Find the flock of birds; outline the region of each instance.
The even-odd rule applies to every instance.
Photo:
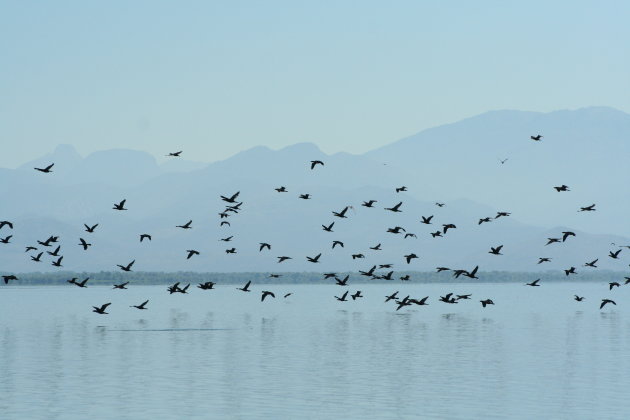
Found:
[[[59,237],[52,235],[45,239],[37,241],[37,245],[54,250],[41,251],[34,245],[27,246],[25,252],[39,251],[29,256],[33,262],[42,262],[44,252],[53,258],[51,264],[56,267],[62,267],[63,255],[60,255]],[[224,219],[240,212],[243,202],[239,200],[240,190],[230,195],[219,197],[225,204],[224,210],[219,213],[221,226],[230,226],[230,222]],[[385,297],[385,302],[393,302],[396,306],[396,310],[413,305],[428,305],[429,295],[419,299],[408,296],[400,297],[397,291]],[[392,264],[378,264],[365,271],[359,271],[359,275],[373,279],[394,280],[394,271],[390,270],[384,274],[378,274],[376,270],[392,268]],[[479,269],[478,265],[470,270],[464,269],[451,269],[447,267],[436,267],[437,272],[450,271],[455,278],[465,277],[478,280],[477,274]],[[471,300],[471,294],[459,294],[450,293],[439,297],[439,301],[449,304],[457,304],[460,300]],[[341,302],[363,298],[362,291],[358,290],[352,294],[348,291],[333,298]],[[564,242],[577,235],[573,232],[565,230],[560,237],[547,238],[547,245]],[[338,286],[348,286],[349,274],[342,278],[336,273],[324,273],[324,279],[333,279]],[[434,238],[446,235],[449,230],[458,228],[455,224],[447,223],[429,234]],[[499,211],[496,215],[478,219],[477,225],[489,223],[501,218],[510,216],[511,212]],[[179,293],[186,294],[190,286],[176,282],[167,288],[169,294]],[[404,234],[404,238],[417,237],[400,226],[386,229],[389,234]],[[82,279],[72,278],[66,282],[81,288],[86,288],[89,278]],[[347,213],[351,206],[345,206],[341,211],[332,211],[333,216],[340,219],[348,219]],[[107,310],[111,302],[94,307],[92,311],[98,314],[108,314]],[[113,211],[126,211],[126,198],[112,205]],[[118,268],[126,273],[132,271],[135,259],[125,264],[117,264]],[[619,259],[622,248],[630,248],[630,246],[622,245],[616,250],[609,252],[608,258]],[[209,281],[196,285],[201,290],[214,290],[215,283]],[[385,211],[400,213],[403,202],[401,201],[390,207],[384,207]],[[84,238],[78,238],[78,245],[86,252],[92,244]],[[54,162],[45,167],[33,169],[46,174],[53,173]],[[268,298],[277,298],[273,291],[263,290],[261,294],[261,302]],[[489,254],[501,256],[503,245],[490,247]],[[99,224],[84,224],[86,234],[94,233]],[[262,241],[259,245],[259,252],[270,251],[273,245]],[[335,221],[321,225],[323,232],[333,232]],[[20,279],[14,274],[2,275],[5,284]],[[596,204],[580,207],[579,212],[596,212]],[[432,225],[433,215],[420,217],[420,224]],[[307,262],[318,264],[322,253],[312,256],[306,256]],[[0,220],[0,230],[6,227],[13,231],[13,222]],[[309,163],[311,170],[315,170],[317,166],[325,166],[322,160],[314,160]],[[362,206],[366,208],[374,208],[378,200],[362,201]],[[190,259],[200,254],[196,249],[188,249],[185,258]],[[147,310],[148,299],[139,304],[130,306],[139,310]],[[186,230],[192,228],[192,219],[175,227]],[[565,184],[553,187],[558,193],[571,191]],[[418,257],[414,252],[403,256],[407,264]],[[485,298],[478,301],[484,307],[494,304],[493,299]],[[601,299],[600,310],[608,304],[617,305],[612,299]],[[130,282],[129,281],[113,285],[113,289],[124,290]],[[563,270],[566,276],[577,274],[575,266]],[[139,236],[140,242],[153,240],[150,234],[144,233]],[[250,286],[252,282],[248,281],[244,286],[236,289],[244,292],[251,292]],[[585,267],[597,268],[598,258],[584,264]],[[0,239],[0,244],[10,244],[13,234]],[[532,287],[540,287],[540,278],[524,285]],[[277,263],[282,263],[293,258],[288,256],[277,256]],[[552,258],[540,257],[537,264],[549,263]],[[331,247],[345,247],[342,241],[334,240]],[[352,260],[366,258],[363,253],[352,254]],[[289,192],[284,185],[274,189],[279,193]],[[609,290],[622,285],[618,282],[609,282]],[[168,157],[180,157],[182,151],[168,153]],[[381,243],[368,248],[373,251],[381,251]],[[312,198],[310,194],[300,194],[299,199],[308,200]],[[238,251],[233,247],[225,250],[226,254],[234,254]],[[533,141],[540,142],[543,135],[530,136]],[[408,191],[405,186],[395,188],[396,193]],[[574,294],[574,301],[581,302],[586,298]],[[233,240],[233,235],[219,240],[227,243]],[[408,281],[410,275],[398,277],[402,281]],[[625,277],[624,285],[630,284],[630,277]],[[435,202],[436,207],[444,207],[445,203]],[[281,274],[270,274],[270,278],[279,278]],[[293,293],[285,293],[282,298],[288,298]],[[500,163],[504,164],[508,159],[500,159]]]

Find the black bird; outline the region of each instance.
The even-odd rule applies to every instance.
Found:
[[[6,221],[0,221],[0,228],[1,230],[4,226],[8,226],[11,229],[13,229],[13,224],[11,222],[4,220]]]
[[[187,291],[190,286],[190,283],[185,286],[186,287],[181,288],[177,287],[175,291],[176,292],[184,294],[187,294]]]
[[[371,277],[376,269],[376,265],[374,265],[370,270],[366,271],[359,271],[360,274],[366,276]]]
[[[370,200],[368,201],[363,201],[362,206],[370,208],[372,208],[375,202],[376,204],[377,200]]]
[[[432,214],[431,216],[425,217],[426,216],[421,216],[422,220],[421,223],[426,224],[431,224],[431,220],[434,216]]]
[[[11,239],[13,235],[8,235],[8,236],[4,238],[0,238],[0,243],[8,244],[10,243],[10,239]]]
[[[491,250],[487,252],[490,253],[494,255],[504,255],[500,252],[503,246],[504,245],[500,245],[496,247],[491,247]]]
[[[403,228],[399,226],[397,226],[393,228],[388,228],[387,231],[388,233],[399,234],[402,230],[402,232],[406,232],[407,231]]]
[[[552,243],[556,243],[560,242],[560,238],[548,238],[547,237],[548,241],[545,245],[548,245]]]
[[[597,263],[598,259],[596,259],[590,262],[585,263],[584,266],[592,267],[593,268],[597,268],[597,266],[595,264]]]
[[[336,240],[334,241],[333,241],[332,245],[332,249],[336,248],[334,247],[338,245],[339,245],[343,248],[344,247],[344,243],[340,241]]]
[[[626,285],[630,283],[630,277],[624,277],[625,281],[624,285]]]
[[[507,212],[497,212],[497,216],[496,214],[495,219],[499,218],[500,217],[507,217],[511,215],[511,213]]]
[[[206,281],[208,282],[200,283],[199,283],[197,287],[203,290],[209,290],[214,288],[215,283],[210,281]]]
[[[563,232],[561,233],[563,233],[562,242],[565,242],[568,237],[571,236],[575,236],[577,235],[573,232],[567,231]]]
[[[165,156],[170,157],[180,157],[180,156],[182,152],[183,151],[179,151],[177,152],[171,152],[167,155]]]
[[[409,303],[410,302],[414,304],[422,306],[427,305],[429,304],[426,302],[429,297],[430,296],[426,296],[420,300],[413,299],[409,299]],[[469,295],[468,295],[466,296],[471,296]],[[466,297],[465,299],[467,299]],[[459,300],[459,297],[458,298]]]
[[[327,226],[323,225],[322,226],[323,230],[329,232],[333,232],[332,227],[333,227],[335,222],[332,222],[331,224]]]
[[[223,201],[230,203],[235,203],[236,201],[236,199],[240,193],[240,191],[238,191],[238,192],[229,197],[223,196],[222,195],[220,196]]]
[[[503,164],[509,159],[507,158],[503,159],[499,159],[500,163]]]
[[[312,162],[311,160],[311,165],[310,167],[312,171],[315,167],[315,166],[319,164],[319,165],[324,166],[324,163],[322,161],[318,160],[313,160]]]
[[[268,296],[272,296],[271,297],[275,298],[275,296],[272,292],[268,291],[262,291],[261,294],[262,292],[261,298],[261,302],[265,300],[264,299]]]
[[[390,208],[386,208],[384,209],[390,211],[395,212],[402,212],[402,211],[398,209],[401,207],[402,203],[403,202],[400,202],[394,206]]]
[[[347,275],[342,279],[338,279],[340,278],[335,277],[336,285],[343,286],[347,286],[347,282],[349,278],[349,275]]]
[[[220,226],[224,226],[225,225],[230,226],[230,223],[226,221],[222,221],[220,224]]]
[[[347,301],[347,299],[346,298],[349,292],[347,290],[341,297],[333,296],[339,301]]]
[[[371,250],[382,250],[381,247],[381,243],[380,243],[375,246],[374,247],[370,247]]]
[[[152,240],[152,236],[148,234],[141,234],[140,237],[140,241],[141,243],[144,239],[148,239],[150,241]]]
[[[398,305],[396,309],[397,311],[403,307],[406,306],[410,306],[412,303],[409,298],[409,296],[407,296],[401,300],[397,300],[395,301],[397,305]]]
[[[437,267],[436,269],[438,273],[443,271],[447,271],[451,269],[450,268],[444,267]]]
[[[46,251],[47,254],[51,256],[57,257],[59,256],[60,246],[56,246],[58,247],[53,251]]]
[[[31,260],[36,262],[40,262],[41,261],[41,257],[43,254],[43,252],[40,252],[36,257],[32,256],[30,256]]]
[[[230,237],[222,238],[221,237],[220,241],[227,242],[231,241],[233,237],[234,236],[228,236]]]
[[[364,254],[358,253],[360,254],[352,254],[352,258],[353,260],[359,258],[365,258]]]
[[[386,274],[375,278],[378,278],[389,281],[393,280],[392,276],[394,272],[392,271],[391,271]]]
[[[620,287],[620,284],[617,282],[609,282],[609,290],[611,290],[615,287]]]
[[[308,194],[300,194],[299,197],[300,199],[304,199],[306,200],[311,199],[311,198],[310,194],[306,193]]]
[[[266,249],[271,250],[271,245],[267,243],[259,243],[259,252],[261,252],[264,248],[268,248]]]
[[[176,227],[184,229],[191,229],[192,220],[189,220],[186,224],[182,225],[177,225]]]
[[[607,299],[602,299],[602,304],[601,302],[600,309],[601,309],[608,303],[612,303],[613,305],[617,305],[616,304],[613,300]]]
[[[135,262],[135,260],[134,260],[125,266],[121,265],[116,265],[122,270],[128,272],[132,271],[131,268]]]
[[[435,205],[439,207],[444,207],[445,205],[445,203],[435,202]]]
[[[99,224],[98,223],[91,226],[91,227],[86,224],[84,224],[85,228],[85,231],[89,233],[93,233],[95,229]]]
[[[490,304],[494,305],[494,303],[491,299],[488,299],[480,301],[481,302],[483,307],[484,307],[485,309],[486,305],[490,305]]]
[[[267,277],[272,278],[278,278],[282,276],[281,274],[274,274],[272,273]]]
[[[532,286],[536,287],[537,286],[541,286],[537,283],[541,280],[539,279],[538,279],[534,280],[534,281],[530,283],[529,283],[524,284],[528,286]]]
[[[487,223],[492,221],[493,220],[489,217],[487,217],[479,219],[478,224],[479,225],[483,223]]]
[[[443,233],[446,234],[449,228],[450,229],[455,229],[456,227],[456,225],[452,224],[443,224]]]
[[[477,266],[470,272],[466,272],[462,274],[465,276],[474,279],[478,279],[478,277],[476,277],[476,273],[477,273],[479,267]]]
[[[386,297],[385,303],[390,301],[391,300],[395,300],[397,298],[398,290],[391,295]]]
[[[227,249],[224,251],[228,254],[233,254],[237,253],[236,248],[232,247],[233,248]]]
[[[189,254],[187,254],[187,259],[189,259],[194,255],[199,255],[201,254],[197,251],[193,249],[185,251]]]
[[[275,257],[278,259],[278,263],[282,263],[282,262],[293,258],[286,256],[281,256],[279,257]]]
[[[530,136],[530,140],[531,139],[535,141],[540,141],[543,136],[539,134],[535,136]]]
[[[113,285],[113,289],[127,289],[126,285],[129,284],[129,281],[119,284],[115,284]]]
[[[406,186],[403,186],[399,187],[395,189],[396,193],[402,192],[406,192],[407,190]]]
[[[416,259],[419,258],[415,253],[411,253],[409,254],[404,256],[404,257],[406,260],[407,264],[409,264],[410,263],[412,259]]]
[[[314,263],[318,263],[320,261],[318,261],[321,255],[321,253],[313,257],[308,257],[307,255],[306,259],[310,262]]]
[[[99,307],[93,306],[93,312],[100,314],[108,314],[108,312],[105,312],[106,308],[112,303],[107,303],[105,304],[104,304]]]
[[[333,215],[337,217],[343,218],[347,218],[347,216],[345,216],[345,214],[347,211],[349,207],[347,206],[340,212],[338,212],[332,211]]]
[[[609,257],[613,258],[614,259],[618,259],[618,257],[620,253],[622,250],[620,249],[614,252],[610,251],[609,252]]]
[[[288,192],[284,186],[282,186],[274,189],[278,192]]]
[[[438,230],[438,231],[430,233],[433,238],[437,237],[441,237],[443,236],[441,231]]]
[[[87,288],[86,284],[89,280],[89,277],[84,279],[80,282],[76,282],[76,281],[75,277],[67,282],[72,283],[79,287],[83,288]]]
[[[416,238],[417,238],[416,234],[412,233],[406,233],[404,236],[405,239],[409,237]]]
[[[126,200],[127,199],[123,199],[120,203],[114,205],[113,209],[116,210],[122,211],[123,210],[128,210],[124,207]]]
[[[558,186],[560,187],[554,186],[553,188],[558,192],[563,192],[570,191],[568,186],[563,184],[564,185]]]
[[[351,295],[351,298],[354,300],[358,299],[356,298],[360,298],[365,297],[361,295],[361,291],[359,290],[358,290],[354,293],[356,294]]]
[[[575,267],[570,267],[570,269],[565,269],[564,271],[566,276],[569,276],[571,274],[577,274],[576,270],[575,272]]]
[[[388,264],[379,264],[379,268],[390,268],[394,265],[390,263],[386,263]]]
[[[574,300],[578,301],[579,302],[583,301],[584,299],[584,297],[581,297],[577,295],[574,295]]]
[[[142,310],[146,310],[147,308],[145,307],[149,300],[147,300],[145,301],[139,305],[132,305],[129,307],[133,307]]]
[[[283,298],[287,298],[293,294],[291,293],[286,293],[283,297]]]
[[[170,294],[176,293],[179,289],[179,286],[180,282],[177,282],[172,285],[167,287],[167,290],[169,291],[169,295]]]
[[[551,258],[545,257],[539,257],[539,260],[537,264],[540,264],[544,262],[550,262],[551,260]]]
[[[251,280],[247,282],[244,287],[240,288],[237,288],[237,290],[240,290],[246,292],[250,292],[249,287],[251,283]]]
[[[8,284],[9,281],[14,280],[19,280],[17,279],[19,278],[14,275],[3,275],[2,277],[4,281],[5,284]]]
[[[87,250],[89,246],[93,246],[92,245],[91,243],[87,243],[83,238],[80,238],[80,244],[77,244],[83,247],[83,250]]]
[[[580,208],[579,212],[588,211],[595,211],[595,204],[592,204],[592,205]]]
[[[398,278],[402,281],[409,281],[410,279],[410,275],[408,274],[400,277]]]
[[[471,294],[466,294],[464,295],[456,295],[456,299],[459,300],[468,300],[473,295]]]
[[[451,302],[455,300],[454,297],[452,300],[451,297],[454,294],[452,293],[448,293],[448,294],[444,296],[440,296],[439,300],[446,303],[453,303],[455,302]]]
[[[51,170],[54,165],[54,163],[53,163],[44,168],[39,168],[35,167],[34,169],[43,173],[50,173],[53,171]]]
[[[64,257],[62,256],[60,256],[57,260],[52,262],[51,264],[54,266],[59,267],[63,267],[61,263]]]

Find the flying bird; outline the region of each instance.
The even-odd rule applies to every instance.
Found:
[[[390,208],[386,208],[384,209],[390,211],[395,212],[402,212],[402,211],[398,209],[401,207],[402,203],[403,202],[400,202],[394,206]]]
[[[123,271],[129,272],[132,271],[131,268],[135,262],[135,259],[125,266],[121,265],[116,265]]]
[[[411,253],[409,254],[404,256],[404,257],[406,260],[407,264],[409,264],[410,263],[412,259],[416,259],[419,258],[415,253]]]
[[[311,163],[310,167],[312,171],[315,167],[315,166],[319,164],[319,165],[324,166],[324,162],[323,162],[319,160],[314,160],[309,162],[311,162]]]
[[[275,296],[272,292],[268,291],[262,291],[261,294],[262,292],[261,298],[261,302],[264,301],[267,296],[271,296],[271,297],[275,298]]]
[[[57,260],[52,262],[51,265],[58,267],[63,267],[61,263],[64,257],[62,256],[60,256]]]
[[[129,284],[129,281],[122,283],[113,285],[113,289],[127,289],[127,284]]]
[[[197,251],[193,249],[185,251],[189,254],[187,254],[187,259],[189,259],[194,255],[199,255],[201,254]]]
[[[338,245],[342,247],[342,248],[344,247],[344,243],[341,241],[336,240],[334,241],[333,241],[332,245],[332,249],[333,249]]]
[[[576,234],[574,232],[568,231],[564,231],[566,232],[562,232],[563,236],[562,238],[562,242],[565,242],[566,240],[569,236],[574,236],[575,238]]]
[[[108,314],[108,312],[105,312],[106,308],[112,303],[105,303],[99,307],[93,306],[93,312],[100,314]]]
[[[8,235],[8,236],[4,238],[0,238],[0,243],[8,244],[10,243],[10,239],[14,236],[12,235]]]
[[[347,301],[347,299],[346,298],[349,292],[347,290],[341,297],[333,296],[339,301]]]
[[[329,232],[333,232],[332,227],[333,227],[335,222],[332,222],[331,224],[327,226],[323,225],[322,224],[322,229],[325,231]]]
[[[311,195],[307,193],[308,194],[300,194],[299,197],[300,199],[304,199],[306,200],[311,199]]]
[[[147,300],[145,301],[139,305],[132,305],[129,307],[133,307],[140,310],[147,310],[146,305],[148,304],[149,300]]]
[[[53,171],[51,170],[54,165],[54,163],[53,163],[44,168],[39,168],[35,167],[34,169],[43,173],[50,173]]]
[[[574,300],[578,301],[579,302],[583,301],[584,299],[584,297],[581,297],[577,295],[574,295]]]
[[[525,285],[530,286],[541,286],[537,283],[540,281],[540,278],[535,280],[530,283],[526,283]]]
[[[89,233],[93,233],[95,229],[99,224],[98,223],[91,226],[86,225],[88,224],[84,224],[85,228],[85,231]]]
[[[278,263],[282,263],[282,262],[293,258],[286,256],[281,256],[279,257],[275,257],[278,259]]]
[[[180,156],[182,152],[183,151],[177,151],[179,152],[174,152],[168,153],[167,157],[180,157]]]
[[[308,257],[307,255],[306,259],[309,261],[307,262],[318,263],[319,261],[320,256],[321,258],[321,253],[320,253],[314,257]]]
[[[486,306],[492,304],[490,305],[494,305],[494,302],[490,299],[486,299],[481,301],[479,302],[481,302],[483,307],[485,308]]]
[[[503,246],[504,245],[500,245],[496,247],[491,247],[491,250],[487,252],[490,253],[494,255],[504,255],[500,252]]]
[[[596,259],[590,262],[585,263],[584,266],[595,268],[597,268],[597,266],[595,265],[598,261],[598,259]]]
[[[600,305],[600,309],[602,309],[606,304],[611,303],[614,305],[617,303],[612,300],[608,299],[602,299],[602,303]]]
[[[124,209],[125,202],[126,204],[126,199],[124,199],[119,203],[114,205],[113,209],[116,210],[122,211],[125,210],[129,210],[125,208]]]
[[[530,136],[530,139],[536,141],[542,141],[540,140],[544,137],[543,136],[539,134],[535,136]]]
[[[144,239],[146,239],[150,241],[152,240],[152,236],[148,234],[141,234],[140,237],[140,242],[143,242]]]
[[[266,249],[271,250],[271,245],[267,243],[259,243],[259,252],[261,252],[264,248],[268,248]]]
[[[250,292],[249,287],[251,284],[251,280],[250,280],[241,288],[237,288],[237,290],[240,290],[246,292]]]
[[[190,220],[185,224],[181,225],[177,225],[176,227],[184,229],[191,229],[192,220]]]
[[[426,216],[421,216],[422,220],[421,223],[426,224],[431,224],[431,220],[434,216],[432,214],[431,216],[425,217]]]
[[[402,187],[395,188],[396,193],[402,192],[406,192],[407,190],[406,186],[400,186]]]
[[[235,203],[236,201],[236,199],[240,193],[240,191],[239,191],[232,195],[233,196],[227,197],[222,195],[220,196],[223,201],[230,203]]]
[[[79,238],[80,242],[81,243],[77,244],[83,247],[83,250],[88,250],[86,249],[90,248],[88,247],[93,245],[91,243],[87,243],[83,238]]]
[[[558,186],[554,186],[553,188],[558,192],[563,192],[570,191],[570,190],[568,186],[563,184],[564,185]]]
[[[551,258],[545,257],[539,257],[539,260],[537,264],[540,264],[544,262],[550,262],[551,260]]]
[[[282,187],[275,188],[276,191],[280,193],[281,192],[288,192],[284,186],[280,186]]]
[[[6,221],[0,221],[0,228],[1,230],[4,226],[8,226],[11,229],[13,229],[13,223],[5,220]]]
[[[620,253],[622,250],[620,249],[614,252],[613,251],[609,251],[609,257],[613,258],[614,259],[618,259],[618,257]]]
[[[338,212],[332,211],[333,215],[340,218],[348,218],[345,215],[349,207],[347,206],[340,212]]]
[[[8,284],[9,281],[14,280],[18,280],[18,277],[14,275],[2,275],[2,277],[4,281],[5,284]]]
[[[377,200],[370,200],[368,201],[363,201],[363,203],[361,205],[365,207],[372,208],[375,202],[376,204]]]
[[[579,212],[590,211],[595,211],[595,204],[593,204],[585,207],[581,207],[579,211]]]

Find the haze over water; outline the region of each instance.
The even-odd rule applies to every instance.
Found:
[[[523,418],[597,419],[625,418],[630,407],[626,394],[630,381],[630,327],[627,305],[599,307],[600,298],[610,297],[622,303],[630,292],[622,288],[608,292],[606,283],[544,284],[536,289],[517,284],[356,284],[347,288],[328,285],[253,285],[253,293],[244,293],[226,285],[205,293],[197,289],[189,295],[168,295],[164,286],[138,286],[119,292],[106,287],[4,287],[0,296],[0,411],[4,419],[158,418],[163,419],[200,418],[238,419],[267,418],[359,419],[372,418]],[[395,290],[418,298],[429,295],[429,306],[394,311],[395,305],[382,303]],[[452,305],[438,302],[437,297],[449,292],[472,293],[472,300]],[[365,298],[352,302],[336,302],[332,296],[361,289]],[[110,315],[102,316],[90,312],[92,306],[111,301]],[[277,298],[260,302],[261,289],[275,291]],[[150,298],[147,312],[127,307]],[[497,305],[483,309],[478,300],[492,298]],[[587,297],[581,304],[572,299],[574,292]],[[285,300],[281,297],[286,291],[294,294]]]

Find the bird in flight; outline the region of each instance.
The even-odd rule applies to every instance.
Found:
[[[323,225],[322,224],[322,229],[325,231],[329,232],[333,232],[332,227],[333,227],[335,222],[332,222],[331,224],[327,226]]]
[[[53,163],[44,168],[39,168],[35,167],[34,169],[43,173],[49,173],[54,172],[51,170],[54,165],[54,163]]]
[[[609,290],[611,290],[615,287],[620,287],[620,284],[617,282],[609,282]]]
[[[77,244],[83,247],[83,250],[87,250],[89,246],[93,246],[92,245],[91,243],[87,243],[83,238],[79,238],[80,242],[81,243]]]
[[[271,250],[271,245],[267,243],[259,243],[259,252],[261,252],[264,248],[268,248],[266,249]]]
[[[600,309],[602,309],[606,304],[611,303],[614,305],[617,303],[612,300],[608,299],[602,299],[602,303],[600,305]]]
[[[127,284],[129,284],[129,281],[122,283],[113,285],[113,289],[127,289]]]
[[[435,205],[439,207],[444,207],[445,205],[445,203],[435,202]]]
[[[306,200],[311,199],[311,195],[307,193],[308,194],[300,194],[299,197],[300,199],[304,199]]]
[[[116,265],[123,271],[129,272],[132,271],[131,268],[135,262],[135,259],[125,266],[121,265]]]
[[[116,210],[122,211],[123,210],[128,210],[124,207],[126,200],[127,199],[123,199],[120,203],[114,205],[113,209]]]
[[[98,223],[91,226],[86,225],[88,224],[84,224],[85,228],[85,231],[89,233],[94,233],[95,228],[99,225]]]
[[[320,253],[314,257],[308,257],[307,255],[306,259],[309,261],[307,262],[318,263],[319,261],[320,256],[321,258],[321,253]]]
[[[61,263],[64,257],[62,256],[60,256],[57,260],[52,262],[51,264],[54,266],[59,267],[63,267]]]
[[[486,300],[481,300],[482,305],[484,308],[488,305],[494,305],[494,302],[490,299],[484,299]]]
[[[394,206],[390,208],[386,208],[384,209],[390,211],[395,212],[402,212],[402,211],[398,209],[401,207],[402,203],[403,202],[400,202]]]
[[[590,262],[585,263],[584,266],[587,267],[597,268],[597,266],[595,265],[598,261],[598,259],[596,259]]]
[[[494,255],[504,255],[500,252],[503,246],[504,245],[500,245],[496,247],[491,247],[491,250],[487,252],[490,253]]]
[[[543,136],[539,134],[535,136],[530,136],[530,139],[536,141],[542,141],[540,140],[544,137]]]
[[[422,220],[421,219],[421,223],[426,224],[431,224],[431,220],[434,216],[432,214],[431,216],[425,217],[426,216],[421,216]]]
[[[288,192],[284,186],[282,186],[274,189],[278,192]]]
[[[402,192],[406,192],[407,191],[407,187],[405,186],[400,186],[402,187],[395,188],[396,193]]]
[[[487,217],[479,219],[478,224],[479,225],[481,225],[483,223],[487,223],[492,221],[493,220],[489,217]]]
[[[282,263],[282,262],[293,258],[286,256],[281,256],[279,257],[275,257],[278,259],[278,263]]]
[[[99,307],[93,306],[93,312],[100,314],[108,314],[108,312],[105,312],[106,308],[112,303],[105,303]]]
[[[613,258],[614,259],[618,259],[618,257],[620,253],[622,250],[620,249],[614,252],[613,251],[609,251],[609,257]]]
[[[347,301],[347,299],[346,298],[349,292],[347,290],[341,297],[335,296],[334,297],[339,301]]]
[[[9,281],[14,280],[18,280],[18,277],[14,275],[3,275],[2,277],[4,281],[5,284],[8,284]]]
[[[545,257],[539,257],[539,260],[537,264],[540,264],[544,262],[550,262],[551,260],[551,258]]]
[[[264,301],[267,296],[271,296],[271,297],[275,298],[275,296],[272,292],[268,291],[262,291],[261,294],[262,292],[261,298],[261,302]]]
[[[165,156],[172,157],[180,157],[180,156],[182,152],[183,151],[180,151],[176,152],[172,152]]]
[[[545,245],[548,245],[552,243],[556,243],[560,242],[560,238],[548,238],[547,237],[548,241]]]
[[[8,244],[10,243],[10,239],[14,236],[12,235],[8,235],[8,236],[4,238],[0,238],[0,243]]]
[[[536,287],[537,286],[541,286],[537,283],[541,280],[539,279],[537,279],[535,280],[530,283],[527,283],[524,285]]]
[[[236,248],[232,247],[233,248],[227,249],[224,251],[228,254],[236,254],[237,252],[236,253]]]
[[[197,255],[201,254],[197,251],[192,249],[185,252],[189,253],[187,255],[187,259],[190,259],[193,255]]]
[[[197,287],[203,290],[209,290],[214,288],[215,283],[210,281],[206,281],[208,282],[200,283],[199,283]]]
[[[140,242],[143,242],[144,239],[148,239],[150,242],[152,239],[151,235],[147,234],[141,234],[140,237]]]
[[[507,158],[503,159],[499,159],[500,163],[503,164],[509,159]]]
[[[241,288],[237,288],[237,290],[240,290],[246,292],[250,292],[249,287],[251,284],[251,280],[250,280]]]
[[[574,232],[566,231],[561,233],[563,234],[563,238],[562,236],[562,242],[565,242],[566,240],[569,236],[574,236],[575,238],[576,234]]]
[[[332,211],[333,215],[340,218],[348,218],[345,215],[349,207],[347,206],[340,212],[338,212]]]
[[[566,276],[569,276],[571,274],[577,274],[576,270],[575,272],[575,266],[574,268],[573,266],[568,269],[565,269],[564,271]]]
[[[579,302],[583,301],[584,299],[584,297],[581,297],[577,295],[574,295],[574,300],[578,301]]]
[[[177,225],[176,227],[184,229],[191,229],[192,220],[189,220],[188,222],[182,225]]]
[[[40,252],[37,256],[33,257],[35,256],[30,256],[31,260],[37,262],[41,262],[41,257],[43,254],[43,252]]]
[[[332,245],[332,249],[333,249],[338,245],[342,247],[342,248],[344,247],[344,243],[341,241],[336,240],[334,241],[333,241]]]
[[[393,228],[388,228],[387,231],[388,233],[399,234],[402,230],[402,232],[406,232],[407,231],[403,228],[399,226],[397,226]]]
[[[240,193],[240,191],[239,191],[232,195],[233,196],[227,197],[222,195],[220,196],[223,201],[230,203],[235,203],[236,201],[236,199]]]
[[[319,165],[324,166],[324,162],[323,162],[319,160],[314,160],[309,162],[311,162],[311,163],[310,167],[312,171],[315,167],[315,166],[319,164]]]
[[[446,234],[448,230],[449,229],[456,229],[456,225],[452,224],[443,224],[443,233]]]
[[[568,186],[563,184],[564,185],[558,186],[554,186],[553,188],[558,192],[563,192],[570,191],[570,190]]]
[[[372,250],[382,250],[381,247],[381,243],[378,243],[376,246],[372,247],[369,248]]]
[[[370,200],[368,201],[363,201],[363,203],[361,205],[365,207],[372,208],[375,202],[376,204],[377,200]]]
[[[0,228],[1,230],[4,226],[8,226],[11,229],[13,229],[13,224],[11,222],[4,220],[6,221],[0,221]]]
[[[132,305],[129,307],[133,307],[137,309],[143,310],[147,310],[146,305],[148,304],[149,300],[147,300],[145,301],[139,305]]]
[[[349,275],[347,275],[342,279],[338,279],[340,278],[335,277],[336,285],[343,286],[347,286],[347,282],[349,278]]]
[[[411,253],[409,254],[404,256],[405,259],[408,265],[410,263],[412,259],[416,259],[419,258],[415,253]]]
[[[593,204],[585,207],[581,207],[579,211],[579,212],[590,211],[595,211],[595,204]]]

